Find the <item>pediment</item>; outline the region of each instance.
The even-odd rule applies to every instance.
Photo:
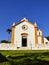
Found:
[[[20,24],[25,22],[28,23],[33,26],[35,27],[37,26],[32,23],[28,21],[29,20],[25,18],[23,19],[19,22],[12,26],[14,26],[14,27]]]

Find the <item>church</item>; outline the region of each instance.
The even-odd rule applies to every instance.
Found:
[[[13,23],[12,28],[12,34],[11,43],[13,46],[14,44],[16,48],[20,50],[28,50],[38,47],[36,48],[43,47],[46,43],[46,45],[49,44],[49,42],[44,36],[43,38],[42,30],[38,29],[38,27],[36,23],[34,23],[34,24],[29,21],[27,20],[29,19],[23,18],[21,21],[15,24],[16,23]]]
[[[29,20],[25,18],[24,17],[21,21],[15,24],[14,22],[12,25],[12,30],[11,43],[6,44],[8,43],[0,43],[0,50],[49,50],[49,42],[43,35],[42,30],[39,29],[36,23],[34,23],[34,24],[29,21]]]

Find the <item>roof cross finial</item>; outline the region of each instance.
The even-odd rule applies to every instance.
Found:
[[[24,18],[20,21],[25,21],[23,20],[28,21],[28,19]]]

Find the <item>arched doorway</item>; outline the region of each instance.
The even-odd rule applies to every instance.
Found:
[[[26,47],[27,45],[27,38],[28,34],[27,33],[23,33],[21,34],[22,38],[22,47]]]

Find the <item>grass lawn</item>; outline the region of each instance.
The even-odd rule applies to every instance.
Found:
[[[49,65],[49,50],[15,50],[11,51],[0,51],[0,65],[41,65],[41,64],[45,65]],[[3,56],[3,57],[2,58],[2,56]]]

